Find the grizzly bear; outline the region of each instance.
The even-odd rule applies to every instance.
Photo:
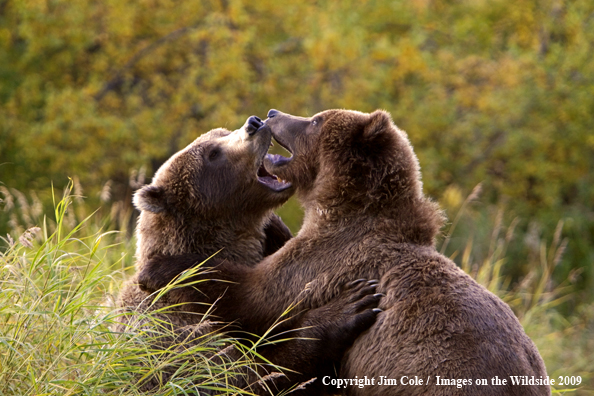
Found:
[[[307,307],[317,307],[329,300],[343,283],[360,278],[379,279],[378,291],[385,295],[379,306],[383,310],[375,324],[358,338],[343,359],[339,379],[368,379],[371,383],[360,386],[351,382],[345,389],[350,395],[550,395],[548,385],[512,385],[509,376],[526,376],[537,380],[546,378],[546,369],[538,351],[507,304],[480,285],[434,248],[434,240],[443,222],[443,216],[437,205],[423,195],[418,161],[406,134],[394,125],[389,114],[381,110],[370,114],[344,110],[328,110],[309,118],[296,117],[271,109],[267,122],[276,141],[291,153],[291,158],[268,154],[264,163],[268,172],[292,183],[305,210],[304,223],[298,235],[256,266],[233,272],[237,263],[222,263],[217,267],[219,277],[234,281],[224,298],[242,301],[241,310],[226,303],[216,313],[227,320],[238,320],[245,331],[260,332],[270,324],[309,282],[311,293],[303,304]],[[325,376],[321,381],[330,387],[340,382]],[[170,278],[186,266],[180,265],[162,278]],[[495,377],[506,380],[506,385],[491,385]],[[158,259],[148,267],[161,265]]]
[[[160,311],[155,316],[169,325],[177,337],[171,343],[209,333],[218,328],[217,324],[204,319],[195,312],[206,313],[209,303],[214,303],[219,295],[199,295],[185,300],[184,291],[192,288],[179,289],[155,302],[138,280],[138,274],[143,271],[148,260],[159,255],[192,254],[201,262],[218,252],[216,258],[240,261],[243,266],[253,266],[267,254],[273,253],[292,237],[288,229],[271,210],[287,200],[293,192],[291,184],[280,182],[265,172],[261,164],[271,142],[271,133],[258,117],[250,117],[242,128],[233,132],[223,129],[215,129],[201,136],[162,165],[155,175],[151,184],[140,189],[134,196],[134,204],[141,211],[137,228],[136,274],[123,286],[117,305],[130,314],[120,316],[119,331],[149,326],[143,315],[135,315],[148,311]],[[359,282],[348,286],[342,296],[316,310],[296,315],[275,330],[300,329],[293,333],[297,339],[260,348],[258,352],[268,361],[299,372],[282,377],[274,377],[273,385],[279,390],[315,377],[322,369],[341,359],[343,353],[357,336],[374,322],[378,297],[373,295],[375,284]],[[250,378],[238,377],[234,386],[244,386],[256,380],[253,372]],[[159,385],[155,379],[144,385],[146,390]],[[267,394],[266,388],[257,387],[253,392]],[[241,307],[242,301],[224,301],[229,304]],[[267,370],[261,367],[259,374],[266,374]],[[175,304],[180,301],[188,303],[182,306]]]

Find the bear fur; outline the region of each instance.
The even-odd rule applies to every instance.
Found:
[[[270,143],[270,133],[254,133],[256,126],[247,122],[240,130],[233,132],[220,128],[202,135],[163,164],[156,173],[151,184],[143,187],[134,196],[134,204],[140,211],[137,227],[136,274],[126,282],[120,293],[118,306],[125,308],[132,306],[134,310],[151,308],[155,310],[171,305],[166,296],[154,304],[148,297],[148,293],[139,287],[137,276],[152,256],[188,253],[199,254],[202,261],[217,253],[219,258],[239,260],[246,265],[254,265],[263,258],[267,238],[265,231],[267,227],[278,232],[273,233],[274,245],[281,245],[292,236],[280,219],[270,210],[286,201],[292,193],[289,188],[272,189],[260,181],[257,171]],[[167,316],[167,321],[177,328],[195,324],[200,321],[194,314],[186,314],[182,308],[169,308],[178,312]]]
[[[437,205],[423,195],[418,161],[406,134],[394,125],[388,112],[378,111],[370,114],[344,110],[328,110],[309,118],[297,117],[271,110],[266,124],[271,128],[275,140],[292,153],[291,159],[269,154],[264,162],[268,172],[292,183],[305,209],[304,223],[298,235],[256,266],[233,272],[238,263],[223,263],[217,268],[221,277],[235,281],[225,297],[243,302],[241,311],[227,304],[216,313],[227,320],[238,320],[244,330],[258,332],[270,324],[308,283],[311,293],[303,304],[308,307],[320,306],[331,299],[343,283],[360,278],[379,279],[378,291],[385,295],[380,304],[383,311],[375,324],[358,338],[343,360],[340,378],[375,378],[376,385],[347,387],[346,392],[353,395],[550,395],[550,386],[512,386],[509,375],[546,378],[546,369],[538,351],[507,304],[480,285],[434,248],[434,240],[445,218]],[[437,375],[442,379],[472,379],[472,383],[461,386],[435,386]],[[400,386],[403,376],[424,379],[424,385]],[[398,381],[398,386],[377,386],[381,376]],[[508,379],[506,386],[491,386],[491,378]],[[474,379],[487,379],[489,386],[476,386]],[[176,275],[172,267],[170,274],[163,274],[163,280]]]
[[[271,143],[270,130],[256,117],[250,117],[242,128],[233,132],[223,129],[215,129],[201,136],[162,165],[155,175],[151,184],[140,189],[134,196],[134,204],[141,211],[137,228],[136,274],[124,284],[119,297],[118,306],[129,313],[120,317],[119,331],[150,326],[138,313],[167,309],[153,316],[168,324],[176,336],[170,343],[194,339],[218,329],[218,324],[202,319],[209,307],[206,303],[214,303],[219,295],[193,296],[185,306],[171,306],[184,299],[183,290],[194,290],[189,287],[182,290],[180,297],[165,295],[155,302],[149,292],[139,283],[138,274],[144,272],[146,263],[152,258],[167,255],[193,254],[197,264],[216,254],[217,259],[240,261],[246,267],[255,265],[267,254],[273,253],[292,237],[288,229],[271,210],[287,200],[293,192],[290,184],[280,182],[266,173],[262,166],[262,161]],[[286,322],[284,328],[304,328],[295,332],[298,337],[317,339],[313,341],[299,339],[261,348],[257,351],[270,361],[290,369],[299,369],[301,375],[293,374],[272,381],[278,390],[312,378],[327,361],[340,361],[342,354],[360,332],[369,327],[375,319],[378,298],[372,296],[375,285],[357,284],[348,288],[347,292],[324,307],[299,315]],[[239,378],[234,386],[244,386],[256,380],[252,374],[251,379]],[[327,356],[320,352],[330,342],[336,345]],[[268,394],[265,388],[256,387],[252,392]],[[144,387],[149,389],[159,385],[153,380]],[[237,305],[242,302],[225,300],[225,303]],[[239,358],[236,352],[227,353],[232,358]],[[265,375],[267,371],[263,370],[258,374]]]

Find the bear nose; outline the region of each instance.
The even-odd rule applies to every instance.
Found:
[[[270,109],[267,115],[268,118],[272,118],[280,113],[279,111],[275,109],[271,109],[271,111]]]
[[[256,116],[252,116],[248,118],[246,130],[248,134],[250,136],[257,132],[264,124],[260,118]]]

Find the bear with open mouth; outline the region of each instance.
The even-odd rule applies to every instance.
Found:
[[[307,283],[311,291],[302,305],[312,308],[320,306],[337,294],[343,284],[359,278],[379,279],[378,291],[384,294],[379,307],[384,311],[373,326],[359,337],[347,353],[341,367],[340,378],[423,378],[427,383],[411,386],[383,386],[347,387],[349,395],[550,395],[548,385],[514,386],[509,382],[500,386],[482,386],[473,381],[461,387],[435,386],[436,377],[454,379],[506,378],[511,375],[546,378],[546,369],[538,351],[507,304],[480,285],[434,248],[434,240],[444,220],[438,205],[423,195],[419,164],[406,134],[395,126],[387,112],[377,111],[370,114],[345,110],[328,110],[307,118],[294,116],[271,109],[267,122],[275,139],[291,153],[291,158],[268,154],[263,163],[268,173],[293,185],[305,211],[304,223],[298,235],[289,241],[277,252],[240,274],[232,271],[233,265],[224,263],[217,268],[222,277],[234,281],[226,296],[242,302],[242,309],[225,309],[218,313],[228,320],[237,320],[245,330],[258,333],[264,330],[299,294]],[[163,279],[177,275],[174,270]]]
[[[136,274],[123,285],[117,305],[127,314],[120,315],[118,331],[127,332],[141,331],[153,324],[142,319],[145,312],[150,311],[177,335],[169,343],[176,344],[182,340],[191,341],[220,328],[219,324],[202,318],[213,303],[216,310],[227,304],[240,310],[244,301],[224,299],[218,300],[220,293],[197,293],[197,289],[189,287],[175,289],[155,302],[145,284],[162,280],[161,274],[176,266],[176,260],[162,260],[160,266],[148,265],[151,260],[176,255],[192,255],[195,265],[216,254],[217,259],[238,263],[237,272],[253,267],[267,255],[274,253],[292,236],[288,229],[272,211],[293,194],[292,184],[279,181],[263,169],[262,162],[271,143],[271,131],[259,118],[251,116],[243,127],[235,131],[216,129],[201,136],[162,165],[156,173],[151,183],[134,193],[134,204],[140,211],[137,228]],[[295,311],[292,319],[277,327],[275,331],[295,329],[291,334],[294,339],[257,349],[259,354],[273,363],[295,371],[283,377],[273,377],[270,387],[282,390],[299,383],[308,381],[320,371],[319,367],[341,359],[343,353],[358,335],[373,323],[378,312],[375,285],[359,281],[347,286],[341,295],[318,309],[302,313]],[[256,373],[248,372],[234,379],[234,386],[247,388],[258,394],[268,394],[267,390],[258,385],[252,386],[258,379]],[[162,379],[150,379],[143,387],[148,390],[159,387],[171,373],[163,373]],[[261,365],[257,374],[263,376],[269,372]],[[205,276],[217,278],[212,272]]]

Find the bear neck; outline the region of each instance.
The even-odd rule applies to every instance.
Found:
[[[206,225],[199,221],[191,222],[169,222],[149,213],[141,213],[137,229],[137,260],[140,265],[156,254],[169,255],[179,255],[189,253],[209,255],[214,255],[218,258],[227,259],[251,265],[255,264],[263,258],[264,220],[240,223],[231,221],[221,221],[216,224],[210,222]]]
[[[303,233],[308,239],[313,235],[328,233],[346,232],[347,237],[352,232],[371,232],[375,234],[388,236],[391,241],[434,247],[435,240],[444,221],[444,216],[438,205],[422,195],[420,198],[413,198],[399,201],[397,206],[385,206],[378,208],[363,207],[349,203],[344,205],[329,207],[315,201],[306,206],[304,222],[302,227]]]

